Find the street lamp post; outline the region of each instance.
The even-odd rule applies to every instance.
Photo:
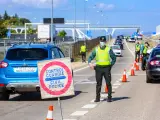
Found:
[[[53,3],[54,5],[53,0],[52,1],[51,6],[52,4],[51,11],[51,42],[53,45]]]
[[[84,2],[84,28],[86,34],[86,4],[88,1],[89,0],[84,0],[85,4]],[[86,45],[86,38],[84,34],[84,39]]]
[[[75,19],[74,32],[74,42],[76,42],[76,0],[75,1]]]

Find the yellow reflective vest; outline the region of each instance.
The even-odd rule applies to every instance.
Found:
[[[143,54],[147,54],[148,49],[149,48],[145,46],[143,50]]]
[[[136,51],[140,51],[140,45],[138,44],[136,44]]]
[[[82,52],[86,52],[86,46],[84,45],[82,45],[80,50],[80,54]]]
[[[110,51],[110,47],[106,46],[107,47],[103,50],[99,47],[96,48],[96,65],[103,65],[101,66],[106,65],[111,65],[111,60],[109,52]]]

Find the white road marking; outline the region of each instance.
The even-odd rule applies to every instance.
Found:
[[[88,104],[84,106],[81,108],[91,109],[96,107],[98,105],[96,104]]]
[[[120,86],[114,86],[111,88],[116,89]]]
[[[120,83],[120,80],[118,80],[114,83]]]
[[[96,74],[92,75],[87,75],[83,74],[85,75],[74,75],[74,77],[94,77],[95,75]]]
[[[78,120],[76,119],[62,119],[65,120]]]
[[[95,73],[94,75],[74,75],[74,77],[95,77]],[[121,74],[111,74],[112,76],[116,75],[115,76],[119,75],[123,75]]]
[[[87,113],[89,112],[87,111],[77,111],[73,113],[72,112],[71,116],[83,116]]]
[[[89,66],[87,66],[85,67],[79,69],[73,71],[76,72],[89,68]]]
[[[95,99],[94,99],[89,102],[93,103]]]
[[[108,94],[101,94],[101,97],[104,98],[108,97]]]
[[[74,81],[74,85],[79,84],[96,84],[96,81],[88,80],[89,79],[84,79],[82,80],[78,80]]]
[[[131,50],[128,45],[125,39],[125,43],[127,47],[127,48],[133,56],[134,58],[135,56],[134,51]]]
[[[75,84],[96,84],[96,82],[92,81],[94,82],[79,82]]]
[[[118,86],[122,84],[123,83],[117,82],[112,85],[114,86]]]

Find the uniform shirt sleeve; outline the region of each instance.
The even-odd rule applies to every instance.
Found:
[[[92,63],[90,62],[95,58],[96,54],[96,49],[94,49],[90,55],[88,59],[88,63]]]
[[[110,58],[112,59],[111,63],[112,67],[116,62],[116,56],[111,48],[109,52],[110,54]]]

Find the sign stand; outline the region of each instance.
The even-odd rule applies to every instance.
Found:
[[[63,115],[61,103],[60,97],[58,97],[58,103],[60,108],[61,120],[63,120]]]

